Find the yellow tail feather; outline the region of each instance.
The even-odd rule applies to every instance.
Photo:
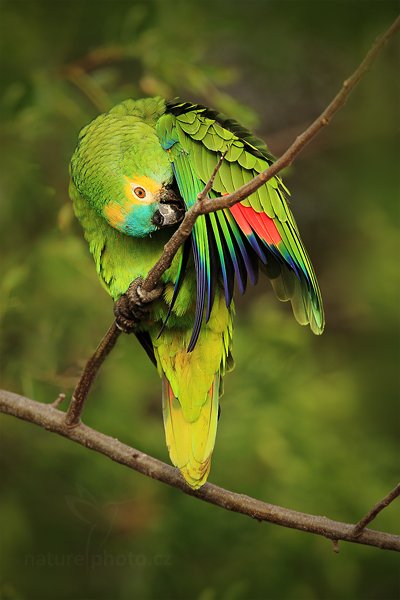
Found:
[[[211,458],[214,446],[217,428],[218,417],[220,376],[217,372],[198,417],[191,422],[185,418],[179,399],[174,394],[166,376],[162,375],[162,388],[163,412],[166,441],[172,463],[179,468],[185,480],[191,488],[198,489],[206,482],[211,466]]]

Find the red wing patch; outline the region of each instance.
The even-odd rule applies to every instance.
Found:
[[[262,212],[256,212],[253,208],[242,205],[241,203],[237,203],[229,209],[238,225],[247,237],[253,232],[254,232],[269,245],[278,245],[281,240],[282,239],[272,218]]]

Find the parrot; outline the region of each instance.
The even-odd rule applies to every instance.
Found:
[[[224,375],[233,368],[232,347],[235,288],[243,295],[248,284],[256,285],[260,273],[267,276],[279,301],[290,301],[295,319],[302,325],[309,325],[314,334],[320,335],[324,328],[324,312],[317,278],[289,205],[289,193],[280,176],[275,176],[248,197],[232,206],[198,217],[189,236],[180,248],[155,289],[147,295],[141,287],[148,272],[161,255],[165,244],[179,225],[185,213],[197,200],[214,172],[215,176],[208,198],[219,198],[231,193],[269,167],[275,159],[264,142],[234,120],[201,104],[155,97],[135,100],[127,99],[97,117],[81,130],[70,164],[70,194],[75,214],[81,225],[101,282],[114,301],[116,324],[124,332],[133,333],[156,367],[161,378],[162,409],[166,443],[172,464],[178,468],[187,485],[194,490],[201,488],[208,478],[219,418]]]

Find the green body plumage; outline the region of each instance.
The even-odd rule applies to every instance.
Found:
[[[323,313],[318,286],[310,261],[299,237],[296,225],[284,198],[285,190],[280,179],[274,178],[254,194],[231,210],[227,209],[198,219],[191,237],[191,245],[180,249],[171,266],[163,275],[164,296],[152,305],[150,321],[141,324],[138,337],[157,366],[163,381],[163,411],[167,443],[172,461],[181,471],[189,485],[196,489],[203,484],[209,472],[217,425],[221,379],[226,369],[232,367],[231,348],[234,280],[243,293],[248,279],[255,284],[259,266],[269,276],[279,299],[291,301],[296,319],[303,324],[309,323],[316,334],[323,330]],[[137,277],[144,277],[159,257],[171,231],[159,229],[152,223],[163,194],[172,185],[176,185],[187,207],[191,206],[209,178],[221,152],[227,152],[210,194],[215,197],[233,191],[268,166],[273,159],[264,145],[240,126],[203,107],[182,103],[166,103],[160,98],[136,101],[128,100],[96,119],[81,131],[77,148],[71,161],[71,181],[70,192],[76,214],[82,225],[101,280],[116,301]]]

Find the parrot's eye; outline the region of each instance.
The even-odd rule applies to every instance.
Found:
[[[125,196],[136,204],[150,204],[156,201],[155,195],[162,186],[147,176],[135,176],[131,179],[126,176]]]
[[[146,192],[144,188],[138,186],[133,189],[134,194],[140,199],[144,199],[146,196]]]

